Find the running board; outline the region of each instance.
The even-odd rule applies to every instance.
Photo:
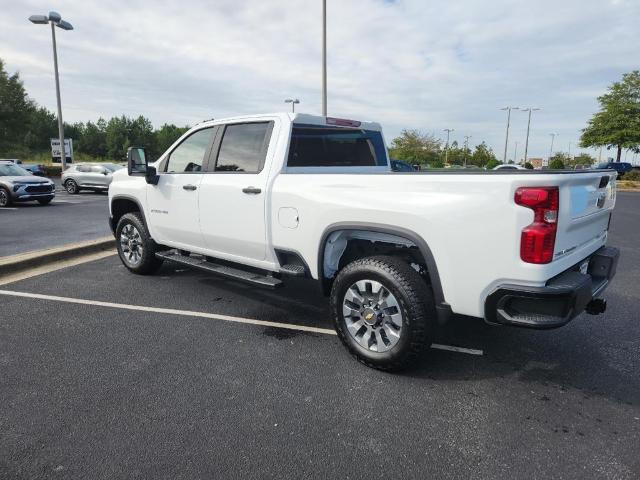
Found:
[[[174,250],[156,252],[156,257],[210,273],[218,274],[233,279],[247,282],[264,287],[271,288],[276,288],[283,285],[282,281],[271,276],[244,270],[208,261],[204,257],[183,255]]]

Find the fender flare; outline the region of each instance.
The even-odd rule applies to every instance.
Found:
[[[434,256],[429,246],[423,238],[411,230],[401,227],[381,224],[362,222],[339,222],[328,226],[323,232],[318,249],[318,277],[324,288],[325,282],[323,267],[324,263],[324,253],[328,236],[335,232],[342,230],[365,230],[380,233],[385,233],[402,237],[416,245],[420,251],[425,261],[434,296],[439,323],[444,323],[449,319],[452,314],[451,306],[445,300],[441,282]]]
[[[131,201],[137,205],[143,221],[145,225],[148,229],[148,223],[146,222],[146,218],[144,210],[139,200],[135,197],[130,195],[122,194],[118,194],[113,196],[110,200],[110,215],[109,222],[112,230],[115,236],[115,230],[117,226],[114,221],[113,214],[113,205],[115,201],[120,200],[126,200]]]

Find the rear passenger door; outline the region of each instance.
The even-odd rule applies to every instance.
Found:
[[[208,172],[204,174],[200,188],[200,227],[206,246],[217,256],[231,260],[245,261],[249,260],[260,261],[266,258],[266,235],[265,204],[267,193],[269,147],[274,127],[274,121],[261,121],[259,122],[237,123],[220,126],[209,160]]]

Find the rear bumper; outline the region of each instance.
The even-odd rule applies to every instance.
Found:
[[[485,304],[485,319],[488,323],[510,325],[541,329],[557,328],[566,324],[585,310],[595,298],[601,294],[615,275],[620,251],[613,247],[602,247],[585,260],[589,261],[586,274],[579,270],[584,261],[550,280],[542,287],[531,287],[515,285],[502,285],[487,297]],[[590,313],[597,309],[589,307]]]

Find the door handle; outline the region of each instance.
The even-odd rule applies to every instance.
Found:
[[[261,192],[261,190],[262,189],[251,186],[250,186],[242,189],[243,193],[250,194],[260,194]]]
[[[183,189],[186,190],[193,191],[197,189],[197,186],[189,184],[185,185],[183,185]]]

